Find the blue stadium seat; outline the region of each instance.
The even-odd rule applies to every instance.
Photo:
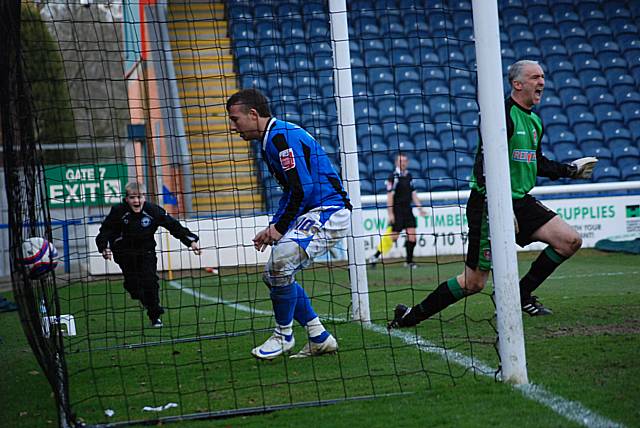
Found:
[[[583,27],[572,22],[563,22],[565,23],[559,24],[558,28],[561,38],[568,48],[570,44],[581,43],[588,41],[587,34]]]
[[[402,96],[407,95],[419,95],[422,93],[421,84],[412,80],[401,80],[396,86],[397,94]]]
[[[273,20],[269,20],[267,21],[262,21],[258,22],[255,26],[255,30],[256,36],[260,45],[277,44],[282,40],[281,35],[278,29],[279,25]]]
[[[327,16],[324,2],[316,1],[303,1],[302,4],[302,13],[305,21],[316,18],[324,20]]]
[[[254,58],[242,58],[237,61],[238,65],[238,70],[239,74],[243,75],[247,75],[258,76],[264,74],[264,68],[261,62],[257,62]]]
[[[583,95],[583,91],[582,86],[579,80],[576,78],[569,77],[564,79],[558,83],[559,91],[558,89],[559,94],[562,99],[571,97],[575,95]]]
[[[391,64],[385,50],[376,50],[370,49],[364,51],[364,55],[363,59],[366,67],[387,67],[391,65]]]
[[[582,94],[573,94],[560,92],[560,97],[565,108],[569,108],[571,106],[581,105],[582,106],[589,106],[588,99]]]
[[[635,146],[629,145],[631,146],[615,146],[611,149],[612,155],[613,160],[620,170],[630,165],[640,165],[640,151]]]
[[[436,96],[441,95],[443,96],[448,95],[449,91],[448,85],[446,81],[437,79],[429,79],[423,81],[423,90],[425,95],[432,96]]]
[[[609,167],[600,168],[596,167],[593,172],[592,181],[595,182],[614,182],[620,180],[621,176],[619,169],[613,166],[607,166]]]
[[[384,40],[385,48],[388,53],[393,51],[397,49],[407,49],[412,50],[408,41],[405,36],[402,38],[391,38],[393,39],[385,38]]]
[[[609,85],[615,97],[623,96],[627,93],[635,90],[638,86],[635,81],[633,77],[627,74],[608,73],[607,77]]]
[[[383,136],[385,140],[390,140],[391,138],[404,139],[410,139],[409,134],[409,126],[403,123],[390,122],[383,124],[382,129]]]
[[[579,17],[573,10],[556,6],[552,11],[553,17],[557,24],[561,24],[566,22],[578,26],[580,21]]]
[[[590,25],[602,25],[607,23],[606,18],[603,12],[598,9],[594,8],[592,4],[585,4],[582,8],[578,4],[578,13],[580,17],[583,26],[587,27]]]
[[[605,41],[613,41],[612,30],[608,25],[600,24],[597,25],[590,25],[585,28],[589,38],[589,40],[592,44],[596,44],[601,43]]]
[[[429,190],[433,192],[457,190],[457,182],[453,178],[449,177],[439,177],[437,178],[431,178],[429,181]]]
[[[608,92],[608,88],[601,87],[591,87],[586,89],[586,94],[590,104],[593,108],[595,113],[597,106],[605,105],[610,109],[615,107],[616,101],[614,97]]]
[[[391,62],[394,67],[413,66],[415,65],[415,60],[409,49],[397,49],[392,51],[391,58]]]
[[[568,61],[562,57],[552,57],[545,61],[548,68],[548,71],[551,75],[546,78],[552,77],[551,78],[560,80],[559,73],[568,73],[567,77],[573,77],[575,72],[572,62]]]
[[[633,134],[622,124],[618,122],[610,122],[610,127],[605,126],[602,130],[606,144],[612,151],[618,147],[625,147],[633,145]]]
[[[423,162],[423,176],[431,178],[444,177],[449,177],[448,169],[449,170],[447,162],[445,158],[441,156],[435,154],[431,154],[427,157],[420,157]]]
[[[628,165],[622,168],[621,172],[621,176],[622,180],[629,181],[640,181],[640,167],[639,163],[634,165]]]
[[[611,23],[611,27],[614,35],[617,38],[623,35],[629,34],[630,35],[638,35],[639,33],[637,26],[631,22],[627,23],[621,23],[615,25]]]
[[[627,103],[620,106],[620,110],[626,123],[640,120],[640,103]]]
[[[333,70],[333,61],[332,57],[320,56],[314,56],[313,62],[313,66],[316,72],[322,71],[325,70]]]
[[[361,176],[359,181],[360,189],[361,194],[366,195],[371,195],[375,194],[374,190],[374,186],[372,182],[369,180]],[[362,170],[360,172],[362,175]]]
[[[471,98],[475,99],[476,95],[476,88],[472,83],[461,80],[454,80],[451,84],[451,96],[456,97]]]
[[[616,53],[610,52],[600,52],[597,56],[597,58],[605,72],[609,71],[614,70],[620,73],[628,73],[628,64],[626,60]]]
[[[440,67],[442,64],[438,55],[435,51],[422,48],[417,50],[415,48],[413,51],[413,55],[415,60],[418,65],[425,67],[431,67],[436,66]]]
[[[308,41],[313,42],[330,41],[330,32],[328,24],[325,19],[311,19],[306,22],[305,26],[306,30],[306,34]]]
[[[247,24],[243,22],[238,24],[234,24],[231,31],[232,35],[233,43],[235,47],[244,46],[255,46],[256,36],[254,32],[251,24]]]
[[[391,69],[386,67],[379,67],[373,68],[367,70],[368,79],[371,83],[378,82],[383,82],[394,83],[393,77],[393,73]]]
[[[418,67],[412,66],[404,66],[402,67],[395,67],[393,71],[395,81],[400,83],[409,81],[415,83],[416,85],[420,85],[420,79],[421,81],[420,72],[421,71]]]
[[[565,42],[567,49],[569,55],[573,61],[583,61],[595,58],[595,53],[593,48],[588,42],[580,40],[576,40],[575,42]]]
[[[411,96],[405,97],[402,103],[405,115],[405,120],[408,122],[416,122],[425,121],[428,119],[430,112],[428,105],[424,101],[423,96],[419,95],[415,95]]]
[[[596,55],[604,53],[620,55],[622,51],[617,43],[611,40],[600,40],[596,42],[591,41],[591,43],[596,53]]]
[[[548,137],[552,144],[556,144],[564,142],[569,143],[576,143],[577,141],[576,136],[571,132],[567,130],[564,130],[560,128],[551,128],[547,133]]]
[[[463,152],[450,151],[446,153],[446,157],[451,172],[452,177],[456,168],[469,167],[469,168],[473,167],[475,161],[473,157],[467,153]]]
[[[420,193],[429,191],[428,190],[428,184],[426,180],[421,178],[413,178],[412,184],[416,192]]]
[[[585,156],[593,156],[598,158],[598,166],[601,167],[612,166],[612,155],[611,151],[607,148],[602,146],[594,145],[589,145],[585,147],[581,146],[583,152]]]
[[[249,21],[253,19],[253,8],[248,5],[244,4],[230,4],[228,7],[228,15],[231,22],[236,21]]]
[[[241,88],[254,88],[259,89],[266,92],[268,91],[268,87],[267,80],[262,77],[258,76],[250,75],[243,75],[241,78]]]
[[[466,189],[468,186],[468,184],[471,180],[473,172],[473,167],[459,167],[454,169],[451,173],[453,178],[455,178],[458,183],[460,189]]]
[[[387,18],[382,20],[381,25],[381,33],[384,37],[389,38],[394,38],[405,37],[405,30],[403,24],[400,22],[390,22],[388,19],[389,15],[382,17],[383,18]]]
[[[421,151],[420,157],[426,156],[430,153],[438,152],[442,150],[442,147],[439,140],[436,139],[432,134],[426,133],[420,133],[412,135],[412,140],[417,150]]]
[[[412,14],[408,13],[406,17],[404,28],[407,37],[412,38],[427,38],[431,37],[430,28],[428,24],[424,19],[424,15],[413,16]]]
[[[595,116],[591,113],[585,110],[576,114],[572,114],[570,113],[568,117],[570,125],[576,129],[577,126],[583,124],[592,129],[595,126],[596,122]],[[576,131],[576,134],[579,140],[580,138],[580,134]]]
[[[415,141],[416,136],[422,137],[426,135],[430,137],[435,137],[435,128],[433,124],[427,123],[423,121],[419,121],[417,122],[409,122],[408,127],[408,134],[411,139]]]
[[[290,70],[290,66],[283,57],[281,61],[278,57],[273,56],[263,57],[263,67],[265,74],[269,75],[270,74],[275,74],[280,75],[288,73]]]
[[[556,28],[541,26],[533,26],[533,32],[534,36],[538,43],[541,43],[542,41],[551,40],[557,43],[561,43],[561,38],[560,34]],[[542,14],[542,19],[548,19],[545,17],[552,18],[548,15]],[[535,22],[540,23],[539,17]]]
[[[254,13],[253,11],[254,18],[266,18],[272,20],[276,15],[271,4],[269,3],[258,3],[254,5]]]
[[[628,122],[626,125],[628,128],[630,132],[636,140],[640,140],[640,120],[634,120],[636,121]]]
[[[594,127],[593,129],[585,129],[584,133],[580,132],[577,138],[580,143],[580,147],[584,148],[586,146],[592,144],[598,146],[604,146],[604,137],[601,131],[600,131]]]
[[[384,43],[382,39],[376,38],[370,38],[368,39],[364,39],[360,41],[361,47],[364,52],[371,51],[383,51],[382,55],[386,54],[386,48]]]
[[[554,148],[554,152],[556,156],[557,161],[564,163],[568,163],[576,159],[584,157],[583,153],[579,149],[575,148]]]
[[[365,138],[377,138],[375,137],[383,138],[383,131],[381,125],[365,123],[363,124],[358,124],[356,127],[356,134],[358,139]]]
[[[627,104],[635,104],[633,105],[640,103],[640,92],[635,91],[631,91],[625,94],[620,94],[616,99],[617,103],[621,106],[623,106]]]
[[[372,118],[378,118],[378,111],[376,107],[372,105],[372,103],[365,100],[354,102],[354,106],[355,122],[357,123],[368,122],[372,120]]]
[[[294,18],[299,20],[301,17],[301,11],[298,2],[281,2],[276,8],[276,15],[281,18]]]
[[[438,85],[442,86],[446,85],[446,78],[443,70],[439,67],[425,67],[421,69],[421,75],[422,83],[426,85],[428,83],[434,81],[439,81]]]
[[[305,29],[299,19],[287,19],[279,22],[279,28],[281,37],[289,43],[302,43],[306,41]]]

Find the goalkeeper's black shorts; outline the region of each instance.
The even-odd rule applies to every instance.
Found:
[[[486,196],[472,189],[467,205],[466,210],[469,229],[468,238],[468,246],[466,260],[466,265],[475,270],[479,268],[486,271],[491,270],[491,254],[489,236],[489,223]],[[518,245],[523,247],[533,242],[531,235],[558,214],[527,193],[523,198],[513,200],[514,215],[518,223],[518,232],[515,238]]]

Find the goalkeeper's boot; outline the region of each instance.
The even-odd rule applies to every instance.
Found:
[[[293,336],[286,336],[278,332],[274,331],[271,337],[260,346],[252,349],[251,353],[254,357],[265,360],[270,360],[287,353],[291,351],[295,344],[295,340]]]
[[[554,314],[550,309],[546,307],[540,302],[536,296],[531,296],[527,299],[523,299],[522,304],[522,311],[532,316],[544,316]]]
[[[325,354],[332,354],[337,352],[338,348],[338,344],[335,338],[331,334],[322,342],[316,343],[311,340],[296,354],[291,356],[290,358],[303,358],[322,355]]]
[[[375,267],[377,263],[379,263],[381,259],[380,260],[380,256],[378,256],[372,255],[367,261],[370,266],[371,264],[371,267]]]
[[[394,310],[394,316],[393,320],[388,323],[387,328],[389,330],[410,326],[404,322],[404,317],[412,310],[406,306],[402,304],[398,304]]]

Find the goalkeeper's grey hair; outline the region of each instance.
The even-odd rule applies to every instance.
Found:
[[[522,77],[522,73],[524,68],[529,65],[539,65],[538,61],[530,60],[521,60],[516,62],[509,67],[508,78],[511,85],[515,79],[519,81]]]
[[[137,193],[135,194],[141,195],[145,193],[146,189],[145,185],[136,181],[132,182],[126,183],[125,190],[127,196],[132,193]]]

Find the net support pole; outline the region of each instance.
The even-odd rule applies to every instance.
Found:
[[[342,169],[342,174],[353,208],[351,222],[351,232],[347,239],[349,270],[351,286],[353,318],[363,322],[370,322],[369,297],[364,245],[364,231],[362,217],[362,208],[359,178],[359,171],[352,83],[351,76],[349,43],[346,2],[342,0],[329,0],[331,34],[334,68],[334,83],[339,125],[338,131]]]
[[[504,101],[502,97],[502,64],[501,60],[497,1],[473,0],[473,16],[476,45],[479,103],[482,120],[480,130],[483,142],[484,162],[488,203],[495,300],[497,312],[498,349],[500,356],[503,382],[518,384],[528,384],[519,288],[519,280],[517,264],[509,167],[506,123]]]

